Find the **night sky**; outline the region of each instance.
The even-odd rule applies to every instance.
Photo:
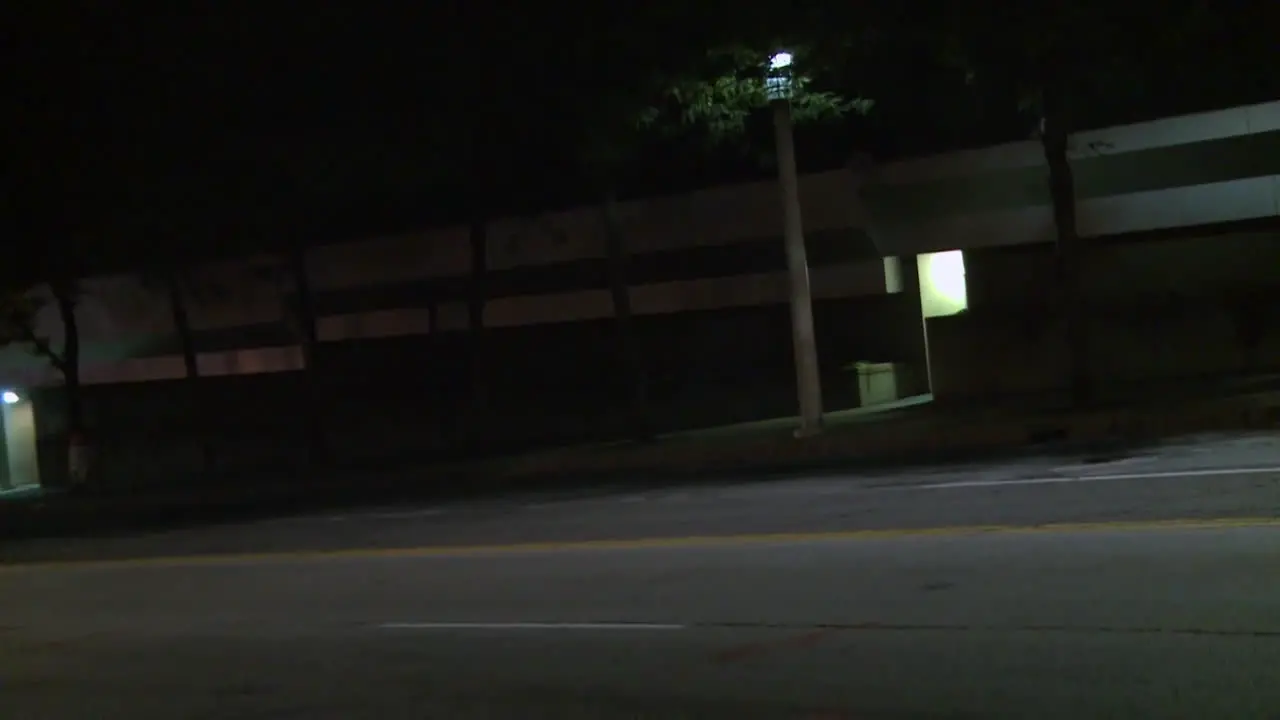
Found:
[[[261,3],[15,3],[5,26],[12,36],[14,112],[6,119],[5,138],[11,162],[7,213],[21,233],[39,232],[53,215],[82,232],[112,232],[155,243],[177,234],[242,239],[287,234],[324,242],[466,218],[483,190],[487,213],[528,212],[595,199],[573,154],[593,98],[634,81],[653,63],[672,63],[728,38],[760,36],[772,22],[765,8],[752,13],[730,3],[647,5],[644,10],[511,2],[390,4],[317,2],[285,8]],[[802,171],[841,166],[854,150],[885,158],[1027,137],[1033,122],[1016,110],[1017,89],[994,81],[973,89],[921,47],[890,45],[873,67],[861,68],[854,90],[878,101],[871,116],[799,132]],[[1226,70],[1266,60],[1270,45],[1242,43],[1251,23],[1221,15],[1215,42],[1189,49],[1185,67],[1143,88],[1141,99],[1097,112],[1134,120],[1144,115],[1267,98],[1277,88]],[[649,194],[759,176],[767,170],[736,150],[706,153],[695,139],[653,144],[626,179],[622,194]],[[853,27],[857,14],[845,3],[830,8],[830,27]]]

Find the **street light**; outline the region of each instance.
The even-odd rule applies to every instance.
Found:
[[[7,405],[12,405],[18,403],[20,399],[19,395],[15,391],[7,390],[0,394],[0,401]]]
[[[766,88],[773,110],[778,168],[784,215],[784,233],[789,279],[789,294],[801,425],[796,431],[797,438],[821,433],[823,416],[820,379],[813,316],[809,270],[804,238],[794,144],[791,101],[795,88],[792,53],[780,51],[770,56],[766,78]]]

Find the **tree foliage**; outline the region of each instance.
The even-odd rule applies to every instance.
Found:
[[[592,32],[573,39],[564,56],[592,59],[593,75],[555,102],[569,111],[575,137],[570,139],[591,182],[633,171],[657,153],[681,146],[680,154],[736,150],[754,160],[771,155],[760,152],[767,124],[765,74],[770,54],[784,49],[792,53],[798,86],[792,100],[793,118],[798,125],[830,122],[870,111],[874,103],[858,90],[866,85],[873,55],[892,45],[880,30],[879,14],[895,6],[875,4],[871,8],[764,3],[750,6],[714,2],[688,4],[666,3],[596,9],[591,20]]]
[[[1272,74],[1258,72],[1257,58],[1274,52],[1273,18],[1277,10],[1250,2],[1229,9],[1203,0],[1169,0],[1155,15],[1146,7],[1102,0],[1053,0],[1032,6],[978,0],[962,5],[951,5],[913,25],[901,25],[890,30],[906,43],[954,70],[957,80],[971,86],[980,111],[1003,112],[1012,107],[1024,113],[1034,131],[1045,116],[1056,114],[1072,130],[1136,121],[1263,100],[1279,88],[1273,80],[1265,89],[1254,79]],[[1252,12],[1253,22],[1239,22]]]
[[[35,355],[44,359],[72,385],[78,379],[79,343],[74,310],[80,299],[79,277],[83,274],[80,260],[83,254],[91,252],[90,244],[85,237],[58,220],[51,220],[47,228],[28,228],[14,239],[18,257],[26,260],[6,270],[0,302],[0,345],[23,344]],[[48,307],[55,308],[64,327],[63,343],[58,348],[39,328],[39,318]]]
[[[1253,74],[1257,69],[1244,65],[1229,73],[1205,72],[1203,65],[1234,45],[1258,47],[1275,43],[1265,32],[1225,32],[1216,21],[1229,11],[1201,0],[1170,0],[1154,16],[1147,7],[1100,0],[1052,0],[1032,6],[979,0],[961,6],[953,5],[918,26],[897,29],[954,70],[960,80],[974,89],[973,99],[1008,106],[1030,116],[1032,133],[1043,145],[1056,237],[1058,279],[1055,308],[1064,322],[1070,361],[1072,402],[1088,404],[1092,397],[1087,307],[1082,288],[1089,247],[1078,237],[1075,181],[1069,157],[1071,134],[1081,129],[1130,122],[1258,99],[1234,96],[1227,104],[1215,89],[1226,75]]]
[[[611,176],[615,179],[631,163],[639,161],[645,147],[655,142],[691,137],[708,149],[730,146],[767,164],[773,156],[753,144],[752,122],[764,120],[770,103],[765,72],[772,49],[768,47],[734,46],[710,49],[674,71],[654,75],[631,87],[620,87],[603,96],[588,100],[590,107],[584,108],[580,157],[593,177]],[[837,122],[850,115],[870,112],[875,102],[834,85],[818,64],[802,48],[789,50],[797,56],[791,99],[793,118],[798,125]]]
[[[738,46],[709,50],[707,66],[675,79],[663,90],[656,103],[643,108],[636,118],[640,128],[671,132],[683,132],[693,129],[700,130],[715,143],[737,142],[746,135],[748,119],[770,104],[766,67],[774,50]],[[798,123],[818,122],[839,120],[850,113],[867,113],[873,106],[873,101],[814,83],[814,72],[821,73],[823,68],[814,66],[811,61],[812,56],[803,49],[787,48],[796,57],[793,71],[791,103],[794,120]]]
[[[0,338],[0,346],[15,343],[26,343],[32,353],[45,360],[61,375],[64,382],[68,427],[72,431],[83,430],[85,425],[80,387],[80,339],[76,308],[79,301],[79,285],[75,278],[64,275],[51,277],[47,285],[50,297],[46,300],[29,292],[14,292],[7,295],[0,310],[4,333]],[[63,328],[61,347],[55,347],[50,339],[39,331],[38,319],[42,309],[50,304],[56,308]]]
[[[48,361],[51,366],[60,373],[65,373],[67,360],[65,351],[55,348],[50,338],[40,331],[38,324],[39,316],[49,304],[49,299],[42,298],[31,292],[11,292],[1,301],[3,305],[0,309],[4,324],[4,331],[0,338],[0,345],[25,344],[31,353]]]

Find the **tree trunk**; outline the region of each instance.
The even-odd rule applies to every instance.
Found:
[[[199,376],[198,357],[195,345],[194,334],[190,325],[186,302],[179,275],[174,271],[168,278],[169,297],[173,322],[179,339],[187,378],[196,380]]]
[[[603,211],[610,292],[615,315],[615,329],[619,362],[628,391],[629,431],[633,438],[639,440],[651,440],[652,434],[648,404],[647,378],[634,337],[630,296],[627,274],[628,254],[623,231],[618,217],[616,194],[611,190],[605,197]]]
[[[470,231],[471,270],[468,303],[468,350],[471,410],[473,415],[480,416],[486,400],[486,386],[487,378],[484,348],[484,311],[487,300],[487,272],[488,268],[487,253],[487,223],[481,215],[472,220]],[[432,331],[437,331],[433,324]]]
[[[1059,305],[1065,326],[1068,357],[1071,400],[1073,407],[1087,406],[1092,400],[1092,380],[1089,365],[1088,336],[1081,285],[1083,244],[1078,234],[1073,172],[1067,157],[1069,128],[1066,108],[1062,106],[1063,96],[1056,67],[1051,67],[1045,76],[1042,139],[1043,150],[1048,166],[1050,191],[1056,232],[1056,255],[1059,280]]]
[[[179,339],[185,370],[185,376],[189,384],[190,398],[189,402],[197,402],[197,382],[200,376],[194,333],[191,327],[181,276],[177,271],[171,271],[168,276],[168,286],[170,305],[174,326]],[[209,474],[214,468],[214,450],[205,433],[201,433],[200,446],[202,470]]]
[[[296,296],[296,317],[305,365],[309,369],[313,366],[315,349],[318,341],[318,336],[313,297],[306,265],[306,251],[304,247],[291,252],[290,260]]]
[[[54,297],[64,329],[64,344],[61,356],[61,371],[64,376],[66,409],[69,429],[74,432],[84,432],[85,428],[81,393],[80,374],[80,341],[75,307],[76,301],[73,288],[59,284],[52,287]]]
[[[319,400],[318,376],[315,371],[316,351],[318,343],[318,333],[312,291],[306,266],[306,247],[297,247],[290,254],[290,267],[295,293],[294,313],[303,361],[303,388],[309,445],[312,461],[317,464],[330,460],[330,451]]]
[[[67,472],[68,486],[77,491],[89,489],[89,462],[91,454],[83,408],[80,377],[80,342],[78,324],[75,309],[76,302],[75,289],[72,284],[52,283],[51,289],[64,331],[62,355],[51,355],[64,379],[64,398],[67,422]]]

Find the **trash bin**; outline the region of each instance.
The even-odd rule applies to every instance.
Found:
[[[868,407],[893,402],[898,400],[897,373],[896,363],[860,361],[854,364],[859,407]]]

